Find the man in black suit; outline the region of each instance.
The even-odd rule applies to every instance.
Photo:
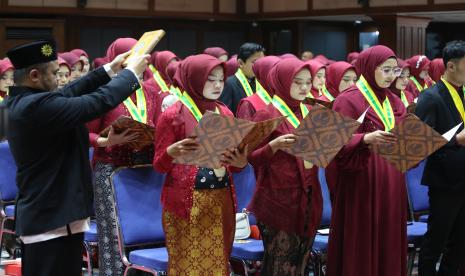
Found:
[[[6,100],[9,111],[9,120],[8,141],[17,166],[17,184],[19,191],[16,204],[16,232],[22,240],[22,268],[24,276],[81,275],[83,232],[88,229],[93,200],[91,173],[88,151],[89,147],[88,133],[85,123],[105,114],[129,97],[139,86],[138,76],[146,69],[148,55],[131,59],[124,70],[121,65],[129,53],[118,56],[108,64],[58,90],[56,74],[58,67],[55,45],[54,41],[38,41],[17,47],[6,53],[15,67],[15,86],[10,88],[10,97]],[[109,77],[117,74],[114,78]]]
[[[243,44],[239,49],[238,58],[239,68],[237,72],[226,80],[225,85],[219,100],[223,102],[235,115],[237,110],[240,100],[254,94],[256,90],[255,76],[252,67],[255,61],[264,56],[265,49],[260,45],[255,43],[248,43]]]
[[[427,232],[420,250],[419,263],[419,276],[437,275],[446,276],[457,276],[460,266],[465,260],[465,131],[462,124],[459,132],[451,141],[428,158],[423,176],[422,183],[429,186],[429,195],[430,211]],[[439,133],[443,133],[464,122],[465,118],[463,85],[465,84],[465,41],[452,41],[447,44],[443,51],[443,58],[446,69],[442,79],[437,84],[422,92],[417,103],[416,112],[417,116]],[[442,257],[439,272],[436,272],[436,265],[442,253]]]

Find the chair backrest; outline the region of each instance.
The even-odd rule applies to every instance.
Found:
[[[323,208],[321,224],[323,226],[329,226],[331,221],[331,217],[332,209],[330,195],[326,179],[325,173],[325,169],[323,168],[319,168],[318,175],[319,180],[321,188],[323,201]]]
[[[11,153],[8,143],[5,141],[0,143],[0,201],[5,202],[14,201],[18,192],[16,181],[16,175],[17,169],[16,164]]]
[[[249,163],[242,171],[238,173],[233,173],[233,179],[236,193],[237,207],[236,212],[242,212],[243,208],[247,207],[252,199],[255,191],[256,180],[253,167]],[[249,216],[249,223],[252,225],[256,225],[256,220],[252,213]]]
[[[154,171],[152,167],[141,167],[139,168],[121,168],[115,171],[111,177],[115,201],[118,224],[122,235],[121,240],[124,246],[130,246],[144,244],[158,243],[164,241],[165,238],[162,223],[162,216],[161,193],[163,183],[166,175]]]
[[[428,187],[421,184],[424,170],[426,162],[426,160],[420,162],[417,167],[413,168],[406,172],[406,179],[407,191],[410,203],[411,211],[415,213],[429,210],[429,204]]]

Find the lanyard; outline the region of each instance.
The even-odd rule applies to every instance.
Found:
[[[257,94],[263,102],[267,105],[269,105],[272,101],[272,99],[268,92],[267,92],[259,82],[260,81],[256,80],[256,84],[257,92],[256,92]]]
[[[335,96],[334,98],[327,89],[325,85],[323,85],[321,89],[321,93],[331,102],[335,100]]]
[[[143,88],[142,89],[142,85],[136,92],[136,96],[137,106],[136,106],[129,96],[123,103],[125,105],[129,112],[132,118],[137,121],[146,124],[147,122],[147,106]]]
[[[242,86],[247,96],[252,96],[254,93],[247,79],[241,69],[238,69],[235,75],[238,79]]]
[[[408,107],[409,105],[409,104],[404,91],[401,91],[401,99],[404,104],[405,107]]]
[[[361,75],[359,80],[358,80],[356,85],[371,107],[379,117],[385,127],[385,131],[388,131],[394,128],[395,123],[395,119],[394,117],[392,108],[387,96],[386,97],[382,106],[377,97],[370,86],[367,82],[363,75]]]
[[[428,86],[425,80],[425,84],[423,88],[419,82],[418,82],[414,76],[412,76],[409,78],[413,81],[417,88],[419,92],[422,92],[423,90],[428,88]]]
[[[178,99],[189,109],[189,110],[197,121],[198,122],[200,121],[203,116],[203,115],[193,100],[187,92],[184,92],[181,98]],[[219,114],[219,111],[217,107],[216,106],[215,113]]]
[[[167,85],[166,83],[154,66],[150,64],[149,67],[153,74],[153,76],[155,80],[163,92],[169,92],[170,90]]]
[[[446,86],[453,100],[457,110],[459,112],[462,119],[465,123],[465,112],[463,104],[462,99],[459,95],[458,91],[448,82],[443,78],[441,78],[441,79]]]
[[[170,92],[169,93],[176,96],[179,99],[183,97],[183,95],[179,88],[178,88],[173,85],[171,85],[170,90]]]
[[[300,125],[300,121],[297,117],[284,101],[278,96],[274,95],[272,102],[273,106],[277,108],[283,116],[286,116],[286,118],[293,127],[296,128]],[[306,106],[302,103],[299,105],[304,119],[307,116],[309,112]]]

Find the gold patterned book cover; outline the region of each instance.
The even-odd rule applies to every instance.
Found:
[[[413,167],[433,153],[441,147],[445,145],[448,141],[445,137],[437,132],[413,114],[408,114],[404,120],[396,126],[390,132],[397,136],[397,142],[393,144],[387,144],[372,146],[370,147],[372,151],[380,155],[395,166],[399,171],[403,173]]]
[[[139,137],[135,142],[128,143],[128,146],[134,150],[134,151],[138,151],[147,146],[153,144],[154,138],[154,128],[146,124],[137,121],[127,116],[121,116],[113,122],[110,126],[101,131],[100,136],[103,137],[107,137],[109,133],[111,127],[113,127],[115,135],[123,132],[127,129],[130,129],[130,133],[137,133]]]
[[[315,104],[306,117],[301,123],[294,133],[297,136],[295,145],[291,148],[285,150],[285,151],[319,167],[326,167],[332,160],[339,151],[351,138],[353,134],[361,124],[366,112],[357,120],[343,116],[340,114],[319,104]]]
[[[162,30],[156,30],[149,32],[145,32],[132,49],[132,52],[126,60],[125,63],[126,65],[130,59],[136,56],[144,55],[146,54],[150,54],[153,50],[154,48],[164,36],[166,31]]]
[[[212,112],[206,112],[197,126],[189,136],[195,137],[200,147],[194,152],[175,159],[174,163],[198,166],[208,168],[217,168],[221,167],[221,158],[227,149],[231,149],[243,147],[249,143],[249,152],[271,133],[282,121],[282,117],[262,122],[256,123],[245,120],[219,114]]]

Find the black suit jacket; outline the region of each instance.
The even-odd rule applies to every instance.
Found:
[[[91,171],[89,157],[89,139],[85,123],[102,115],[114,108],[135,91],[139,86],[137,78],[129,70],[123,70],[112,81],[102,67],[73,82],[57,92],[46,92],[24,87],[12,87],[7,102],[9,109],[9,124],[8,141],[17,166],[17,185],[19,189],[16,205],[16,234],[21,235],[31,235],[43,233],[63,226],[71,222],[89,217],[92,212],[93,195]]]
[[[243,88],[238,78],[234,74],[226,79],[225,85],[220,98],[218,99],[222,102],[236,115],[237,108],[241,99],[247,97],[246,93]],[[248,80],[254,94],[256,90],[255,78]]]
[[[465,189],[465,147],[458,145],[455,136],[450,142],[428,157],[422,181],[424,185],[452,190],[461,190]],[[420,95],[415,112],[417,116],[439,133],[443,134],[462,122],[462,118],[456,108],[452,98],[445,85],[441,80],[437,84],[423,91]],[[463,103],[463,97],[462,90],[458,92]],[[464,126],[462,125],[457,133],[463,130]]]

